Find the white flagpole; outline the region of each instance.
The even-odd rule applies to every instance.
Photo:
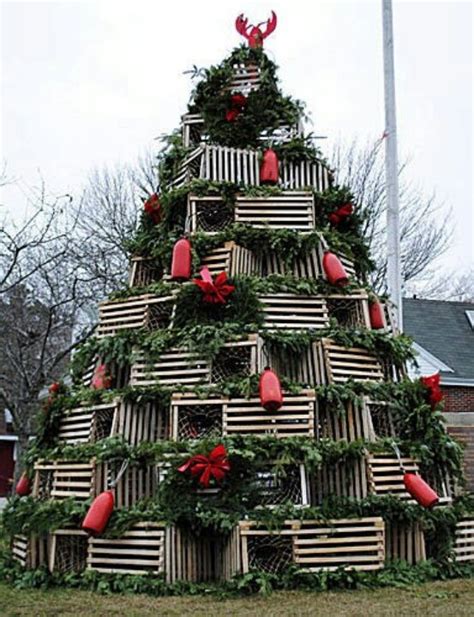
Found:
[[[399,216],[398,156],[397,151],[397,136],[395,90],[392,0],[382,0],[383,24],[384,89],[385,99],[385,157],[387,208],[387,268],[388,290],[392,301],[395,305],[398,329],[402,330],[403,325],[402,304]]]

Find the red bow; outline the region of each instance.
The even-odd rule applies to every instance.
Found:
[[[112,378],[105,363],[97,366],[94,372],[91,382],[91,387],[96,390],[109,389],[112,384]]]
[[[334,212],[330,214],[328,218],[332,225],[336,226],[353,213],[353,207],[352,203],[346,203]]]
[[[203,301],[208,303],[217,304],[226,304],[226,299],[235,289],[234,285],[227,284],[227,275],[224,271],[216,276],[215,280],[213,280],[209,270],[207,267],[203,267],[200,272],[202,280],[198,279],[193,279],[194,283],[199,286],[203,293]]]
[[[227,459],[227,453],[224,446],[221,444],[214,448],[208,456],[200,455],[196,455],[190,458],[185,464],[178,468],[179,472],[184,473],[189,469],[192,476],[199,476],[199,483],[206,488],[209,487],[211,477],[215,479],[218,484],[224,479],[226,474],[231,468],[229,461]]]
[[[231,104],[230,108],[226,113],[226,121],[230,122],[234,122],[237,118],[243,111],[247,103],[247,98],[243,95],[238,93],[231,96]]]
[[[162,216],[162,210],[158,195],[154,193],[145,201],[144,206],[144,210],[151,219],[155,225],[161,222]]]
[[[440,388],[440,372],[426,377],[421,377],[421,383],[427,388],[428,392],[428,401],[431,405],[433,409],[437,404],[443,400],[443,394]]]

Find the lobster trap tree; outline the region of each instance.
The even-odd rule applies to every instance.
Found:
[[[250,26],[241,15],[235,26],[250,44],[234,50],[221,64],[201,72],[179,131],[174,132],[159,157],[159,188],[145,201],[139,226],[127,245],[131,253],[131,282],[100,304],[97,330],[73,355],[71,388],[54,388],[26,458],[33,494],[27,497],[27,477],[5,511],[4,528],[13,538],[14,555],[30,569],[44,564],[46,552],[56,580],[67,582],[87,569],[102,573],[134,574],[134,585],[173,583],[229,580],[236,574],[247,575],[237,586],[252,580],[307,587],[358,581],[384,582],[386,560],[403,558],[414,566],[428,555],[434,560],[432,573],[440,573],[463,526],[473,527],[470,500],[456,492],[462,477],[462,450],[446,432],[441,419],[439,375],[414,383],[406,377],[405,362],[412,357],[410,340],[393,328],[389,299],[379,298],[368,283],[374,266],[364,236],[365,220],[350,188],[340,182],[302,125],[303,104],[280,91],[275,66],[261,46],[277,23],[274,14],[265,25]],[[114,184],[107,181],[96,203],[114,204]],[[472,548],[462,546],[459,554],[472,560]]]

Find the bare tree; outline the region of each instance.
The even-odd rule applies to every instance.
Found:
[[[338,171],[338,182],[350,187],[356,199],[360,213],[364,219],[363,234],[370,247],[371,254],[377,267],[372,276],[371,283],[377,292],[386,292],[386,274],[387,268],[386,245],[386,202],[383,139],[372,145],[361,146],[354,142],[347,147],[340,145],[335,148],[332,164]],[[453,233],[449,221],[449,214],[444,214],[434,195],[428,196],[405,179],[406,163],[400,167],[400,213],[402,277],[405,286],[427,274],[436,261],[448,248]]]

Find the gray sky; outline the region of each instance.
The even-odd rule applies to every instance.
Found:
[[[313,119],[315,134],[329,136],[321,145],[328,150],[337,139],[375,140],[383,134],[383,97],[381,0],[344,2],[334,1],[243,0],[231,3],[206,0],[188,2],[97,0],[93,2],[63,0],[54,2],[2,2],[1,159],[7,161],[9,174],[19,179],[19,186],[7,188],[1,199],[14,213],[24,210],[26,185],[38,183],[38,169],[51,192],[79,194],[81,185],[91,167],[135,160],[138,153],[155,144],[153,138],[176,127],[188,101],[191,84],[183,72],[194,64],[204,66],[219,62],[241,40],[234,28],[235,15],[244,11],[254,23],[267,18],[272,8],[278,13],[279,26],[264,46],[279,65],[283,90],[305,101]],[[394,1],[395,56],[400,157],[410,156],[410,178],[452,208],[457,233],[446,260],[449,267],[474,265],[474,220],[472,204],[472,7],[470,2]]]

